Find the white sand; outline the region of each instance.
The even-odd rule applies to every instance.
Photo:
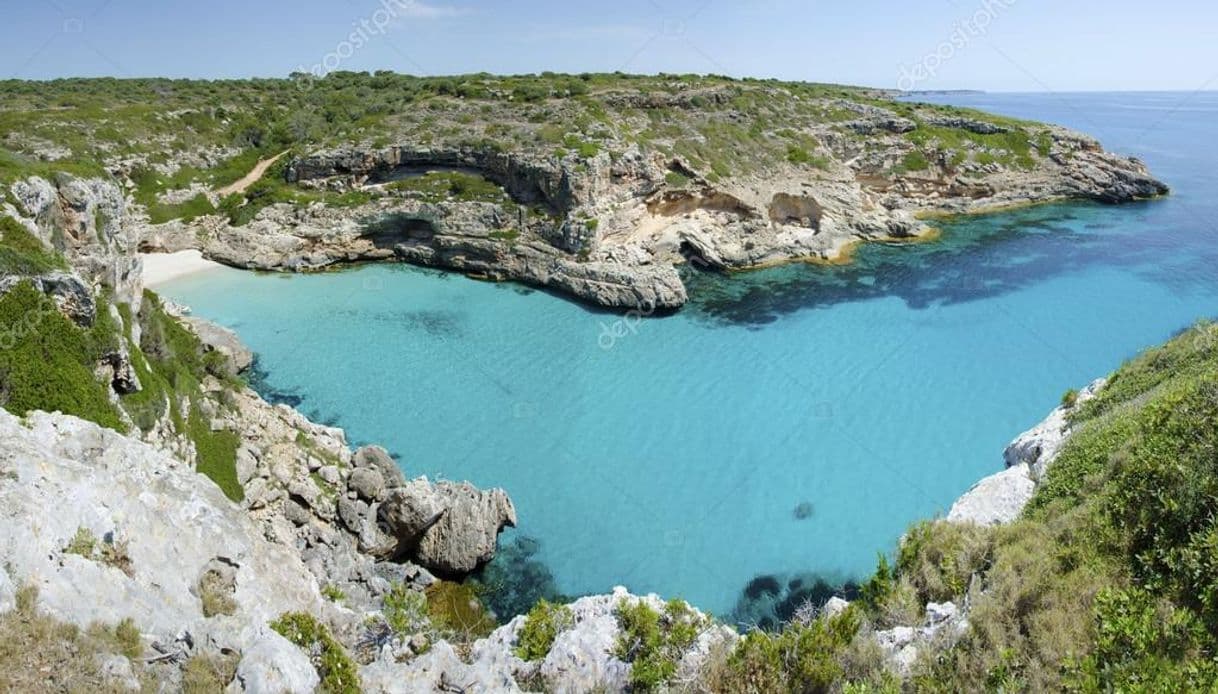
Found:
[[[172,280],[202,272],[211,271],[224,266],[216,262],[204,259],[199,251],[192,250],[167,254],[140,254],[143,261],[143,277],[145,286],[154,287]]]

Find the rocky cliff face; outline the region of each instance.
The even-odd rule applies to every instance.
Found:
[[[1010,138],[1032,137],[1030,129],[914,108],[911,120],[882,107],[845,102],[835,107],[857,114],[854,120],[813,125],[807,137],[825,144],[814,168],[803,162],[796,148],[788,161],[726,177],[682,157],[621,142],[621,148],[583,156],[524,145],[510,151],[472,145],[426,147],[407,144],[377,148],[352,146],[296,157],[286,169],[286,182],[301,188],[367,196],[367,202],[352,206],[278,204],[264,209],[248,225],[235,226],[218,216],[148,229],[145,247],[170,251],[197,246],[213,259],[244,268],[301,270],[349,261],[390,259],[454,269],[481,276],[552,287],[592,303],[616,309],[676,309],[688,299],[676,267],[734,270],[796,261],[834,259],[854,242],[920,237],[931,231],[927,215],[968,214],[1006,207],[1068,199],[1121,203],[1162,195],[1168,191],[1140,162],[1105,152],[1095,140],[1059,127],[1041,126],[1036,142],[1011,151],[999,148]],[[423,200],[400,185],[429,172],[461,172],[500,187],[504,201],[465,200],[459,195]]]

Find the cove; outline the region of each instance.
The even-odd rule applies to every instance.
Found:
[[[833,583],[865,577],[912,521],[942,513],[979,478],[1001,469],[1004,444],[1052,410],[1067,388],[1080,387],[1200,318],[1218,314],[1218,253],[1213,222],[1218,211],[1211,171],[1218,134],[1218,95],[953,95],[952,101],[1010,115],[1064,123],[1095,134],[1114,150],[1140,155],[1176,192],[1165,200],[1129,206],[1056,205],[946,223],[936,244],[862,247],[849,267],[792,266],[732,276],[690,274],[691,306],[674,316],[628,320],[534,290],[398,265],[379,265],[317,275],[269,275],[223,270],[176,280],[159,291],[235,331],[259,354],[258,388],[321,421],[343,426],[354,443],[379,443],[396,453],[406,473],[504,487],[518,506],[520,528],[503,536],[506,570],[529,568],[529,583],[551,578],[555,590],[570,595],[605,591],[617,584],[683,599],[726,616],[811,574]]]

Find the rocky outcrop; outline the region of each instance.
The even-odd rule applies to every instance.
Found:
[[[1105,152],[1095,140],[1060,127],[1010,125],[918,106],[901,112],[839,98],[824,105],[853,118],[815,125],[806,136],[823,144],[813,167],[806,152],[741,173],[702,171],[681,157],[624,141],[610,151],[577,155],[525,143],[510,151],[479,145],[424,146],[408,143],[379,148],[352,146],[317,151],[292,161],[287,170],[287,181],[312,189],[365,194],[370,201],[353,207],[275,205],[263,210],[247,226],[237,227],[216,216],[148,229],[143,246],[155,250],[199,249],[212,259],[239,267],[298,271],[361,260],[393,260],[457,270],[480,277],[550,287],[596,305],[623,311],[678,309],[688,298],[676,266],[733,270],[804,260],[834,260],[857,241],[913,238],[931,233],[926,214],[971,214],[1005,207],[1069,199],[1121,203],[1168,193],[1140,161]],[[387,184],[431,171],[455,171],[480,176],[502,188],[505,200],[423,199]],[[909,135],[920,128],[959,131],[965,149],[950,156],[924,152]],[[661,97],[684,103],[717,103],[709,95],[684,93]],[[1006,150],[1006,135],[1026,135],[1030,140]],[[922,169],[905,165],[914,152],[927,161]]]
[[[925,605],[925,619],[922,624],[915,626],[899,626],[875,632],[873,636],[891,666],[900,677],[909,677],[922,649],[934,647],[944,651],[968,630],[968,616],[953,603],[931,603]]]
[[[57,272],[33,277],[0,276],[0,295],[6,293],[19,283],[31,281],[35,288],[53,300],[57,310],[78,325],[85,327],[92,325],[95,319],[97,309],[91,287],[87,286],[78,276],[65,272]]]
[[[665,603],[656,595],[634,596],[619,586],[612,594],[584,597],[570,604],[571,623],[560,631],[548,653],[541,660],[526,662],[515,653],[519,636],[528,618],[521,616],[494,631],[490,636],[474,643],[467,659],[457,658],[450,648],[436,648],[406,664],[393,663],[383,658],[361,670],[363,682],[375,690],[389,692],[438,692],[459,689],[466,691],[520,691],[519,682],[534,682],[546,691],[567,694],[595,691],[618,692],[627,690],[631,666],[614,655],[621,632],[616,615],[618,607],[627,602],[643,601],[656,611],[663,612]],[[732,628],[716,624],[694,609],[697,620],[706,624],[693,645],[683,654],[678,664],[676,681],[691,682],[715,649],[731,649],[740,637]]]
[[[302,610],[323,614],[327,609],[318,591],[317,582],[293,548],[268,540],[257,523],[229,502],[212,482],[157,449],[72,417],[34,413],[24,422],[0,409],[0,559],[12,579],[37,586],[41,608],[59,619],[85,627],[95,622],[114,624],[129,616],[137,619],[148,650],[155,641],[185,657],[195,652],[242,651],[254,646],[245,626],[264,623],[287,611]],[[206,567],[217,560],[233,568],[230,614],[207,615],[198,581]]]
[[[237,454],[237,476],[245,490],[245,505],[251,515],[264,524],[266,536],[302,549],[302,559],[320,582],[342,589],[351,605],[373,604],[397,581],[422,589],[434,582],[431,571],[453,578],[464,577],[494,557],[500,530],[517,522],[514,509],[504,490],[481,491],[467,484],[431,483],[425,478],[407,480],[396,462],[382,449],[370,446],[352,453],[342,430],[314,424],[286,405],[271,406],[250,390],[230,393],[231,409],[213,412],[212,428],[236,432],[242,442]]]
[[[1042,422],[1013,441],[1004,452],[1007,469],[980,481],[953,505],[947,517],[948,522],[971,523],[982,525],[999,525],[1012,522],[1020,516],[1033,495],[1037,486],[1068,440],[1071,432],[1068,416],[1073,409],[1093,398],[1100,392],[1106,383],[1105,378],[1094,382],[1080,392],[1072,405],[1058,407]]]
[[[63,253],[71,265],[73,272],[89,285],[109,290],[118,301],[129,304],[138,309],[142,289],[137,249],[140,230],[129,224],[125,196],[117,184],[108,180],[78,178],[61,173],[52,180],[34,177],[12,183],[9,187],[16,204],[0,203],[0,210],[24,222],[48,245]]]
[[[229,694],[272,692],[299,694],[312,694],[320,683],[320,678],[308,655],[281,635],[266,627],[258,627],[246,638],[249,644],[243,652],[234,679],[228,687]]]
[[[223,357],[230,375],[235,376],[246,371],[252,366],[254,359],[254,354],[242,343],[234,332],[207,320],[191,316],[187,316],[181,319],[199,338],[202,343],[207,349],[218,353]]]

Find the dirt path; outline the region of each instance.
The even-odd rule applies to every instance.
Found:
[[[266,171],[276,162],[289,152],[286,150],[269,159],[259,161],[248,174],[236,182],[216,191],[217,195],[221,197],[243,192],[250,186],[262,178]]]

